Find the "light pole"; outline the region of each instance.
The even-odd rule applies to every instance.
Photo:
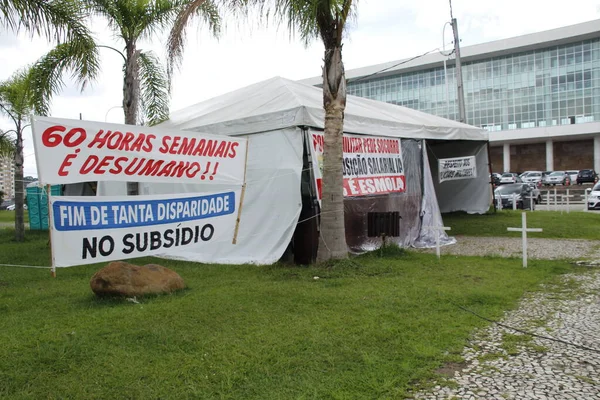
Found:
[[[107,118],[110,111],[117,108],[124,108],[121,106],[114,106],[110,108],[109,108],[106,113],[105,116],[105,122],[107,122]]]

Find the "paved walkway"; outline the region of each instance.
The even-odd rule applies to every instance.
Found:
[[[449,378],[440,380],[435,388],[415,394],[414,399],[550,399],[555,400],[572,399],[583,400],[600,399],[600,268],[594,267],[582,273],[565,275],[560,285],[545,287],[543,292],[532,294],[523,299],[518,309],[507,313],[500,323],[537,334],[580,345],[579,347],[528,335],[494,324],[476,333],[463,351],[464,364],[448,366],[438,371]]]

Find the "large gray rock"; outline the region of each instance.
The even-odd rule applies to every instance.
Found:
[[[154,264],[139,266],[119,261],[109,263],[107,266],[100,270],[91,278],[90,285],[93,292],[98,296],[123,296],[127,297],[142,296],[148,294],[153,294],[168,293],[185,288],[185,284],[182,278],[175,272],[162,266]]]

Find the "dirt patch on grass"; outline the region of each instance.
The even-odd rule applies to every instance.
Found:
[[[450,362],[448,363],[447,363],[443,366],[435,371],[438,374],[443,375],[449,377],[454,377],[456,371],[461,371],[468,365],[464,362],[459,362],[461,363],[454,362]]]

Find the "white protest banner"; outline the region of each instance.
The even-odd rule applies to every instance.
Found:
[[[393,193],[400,193],[405,191],[405,178],[402,159],[401,138],[396,138],[352,135],[343,134],[343,184],[344,196],[356,196],[375,195]],[[322,189],[323,132],[312,132],[312,157],[319,199],[321,199]]]
[[[439,159],[439,183],[449,180],[470,179],[477,177],[477,173],[475,156],[468,156],[466,157],[459,157],[455,158]]]
[[[39,179],[42,184],[62,184],[89,181],[179,182],[188,183],[208,182],[212,183],[239,184],[243,183],[246,158],[247,139],[139,126],[33,116],[32,121],[33,136]]]
[[[225,241],[230,242],[235,229],[240,189],[221,193],[199,194],[180,194],[141,196],[90,197],[50,196],[52,219],[51,229],[52,239],[51,243],[55,267],[64,267],[161,254],[191,247],[199,251],[217,243]]]

